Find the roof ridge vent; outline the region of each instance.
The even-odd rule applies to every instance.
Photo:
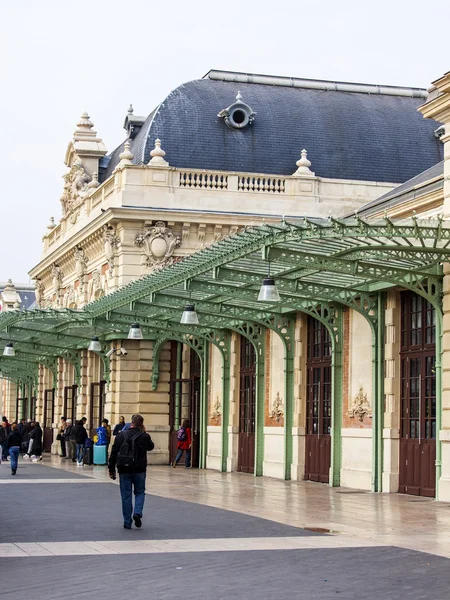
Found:
[[[206,79],[238,83],[267,85],[320,90],[384,95],[424,98],[428,97],[427,90],[420,88],[407,87],[349,82],[341,82],[333,81],[281,76],[254,74],[212,69],[203,77]]]

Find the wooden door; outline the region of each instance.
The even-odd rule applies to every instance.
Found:
[[[89,409],[88,420],[87,424],[89,428],[88,434],[91,439],[94,436],[98,427],[100,427],[104,415],[106,388],[106,384],[105,380],[100,382],[91,384]]]
[[[401,420],[399,490],[402,493],[431,497],[435,497],[436,421],[436,385],[435,362],[435,315],[433,307],[426,301],[415,294],[407,292],[402,295],[402,341],[401,364]]]
[[[64,389],[64,393],[63,416],[72,421],[72,424],[74,424],[76,417],[77,391],[77,385],[67,386]]]
[[[331,461],[331,414],[332,398],[331,394],[332,384],[331,349],[331,341],[328,330],[318,321],[310,317],[308,321],[307,389],[306,416],[306,438],[305,479],[328,484]]]
[[[48,389],[44,391],[44,411],[43,434],[43,451],[47,452],[51,452],[51,448],[53,441],[53,431],[54,411],[54,407],[55,389]]]
[[[254,473],[255,453],[255,433],[256,411],[256,354],[252,343],[246,338],[242,336],[240,350],[240,391],[239,414],[238,466],[237,470],[241,472],[250,473]]]

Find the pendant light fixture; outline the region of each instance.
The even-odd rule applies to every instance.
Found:
[[[128,339],[133,340],[142,340],[143,338],[143,333],[139,323],[136,322],[131,324],[128,335]]]
[[[101,344],[98,337],[96,336],[94,336],[90,342],[88,347],[88,351],[99,352],[101,352],[102,348]]]
[[[199,325],[199,320],[198,315],[195,309],[195,305],[192,303],[188,303],[185,307],[181,317],[180,324],[189,325]]]
[[[280,296],[274,280],[270,275],[270,262],[268,268],[268,277],[264,278],[260,289],[259,295],[257,300],[263,302],[280,302]]]
[[[12,357],[16,355],[14,347],[12,342],[10,342],[6,344],[6,345],[3,352],[3,356],[5,356]]]

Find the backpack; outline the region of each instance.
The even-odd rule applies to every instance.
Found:
[[[135,435],[124,434],[124,440],[121,445],[117,457],[117,462],[116,460],[117,467],[123,467],[132,468],[137,466],[138,458],[138,454],[136,446],[136,441],[139,437],[143,435],[143,431]]]
[[[180,427],[180,428],[177,433],[177,440],[180,442],[182,442],[186,440],[187,438],[186,431],[184,427]]]

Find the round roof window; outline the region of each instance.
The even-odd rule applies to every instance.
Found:
[[[255,114],[249,105],[245,104],[242,100],[243,99],[239,91],[236,97],[236,102],[219,112],[218,116],[224,118],[225,123],[231,128],[236,129],[243,129],[252,123],[255,117]]]

